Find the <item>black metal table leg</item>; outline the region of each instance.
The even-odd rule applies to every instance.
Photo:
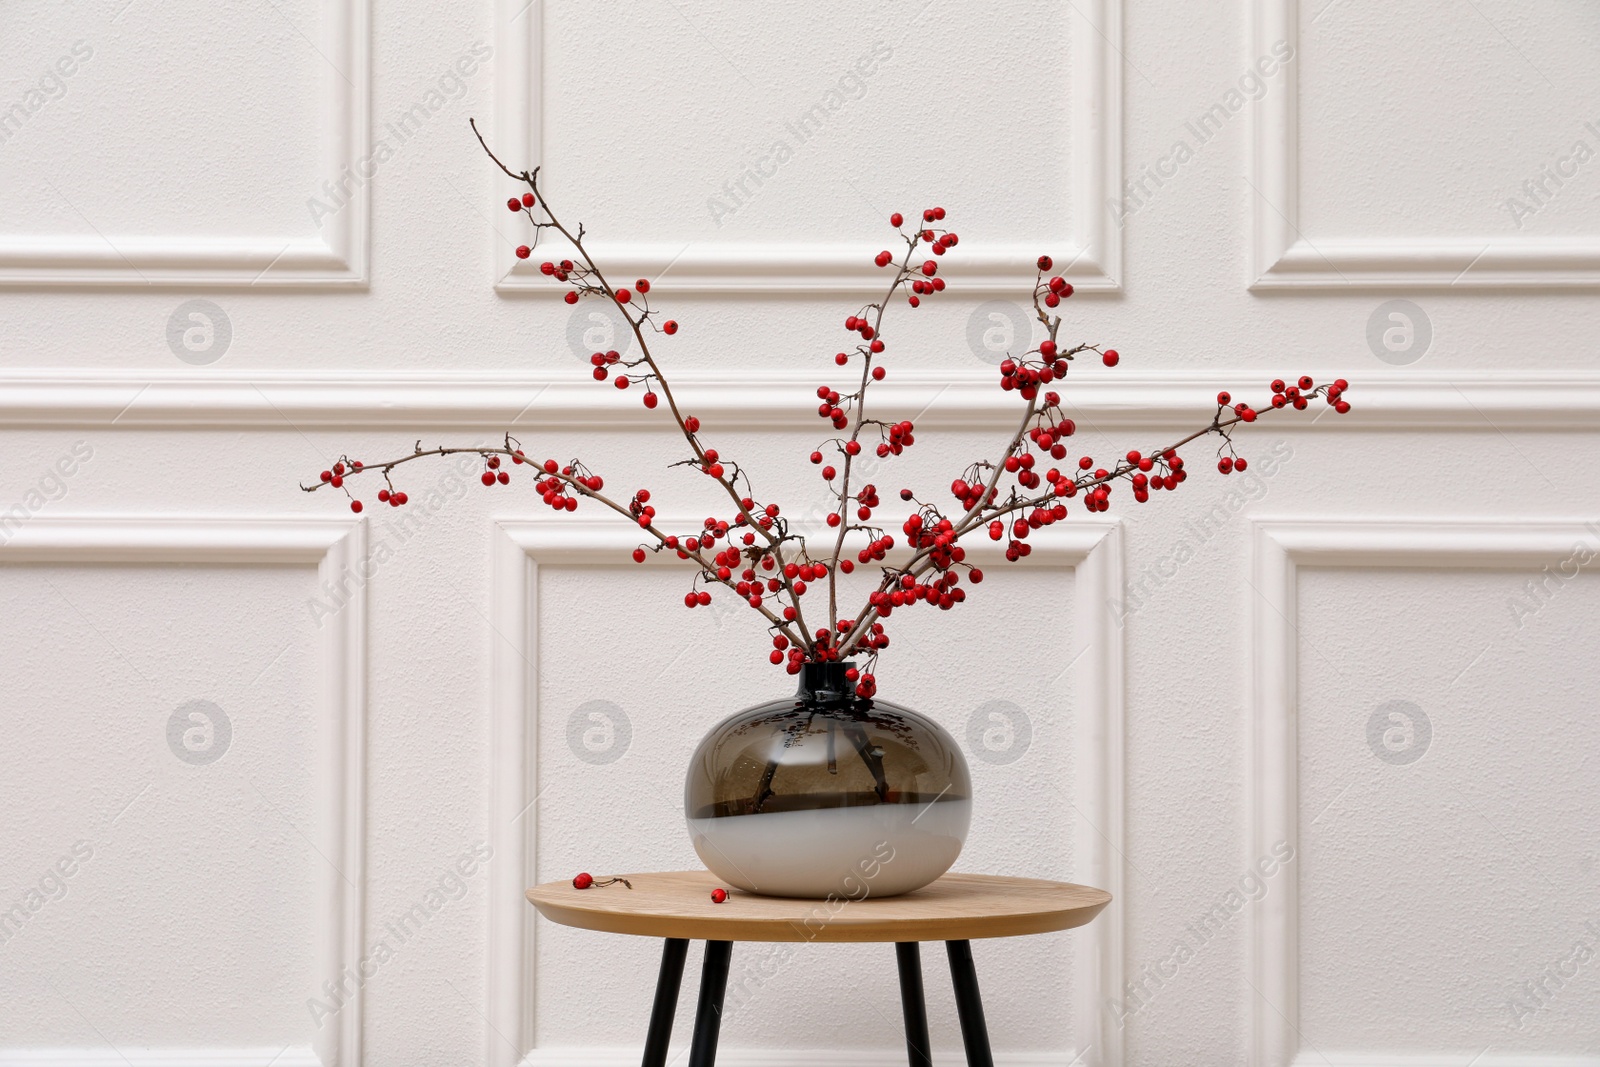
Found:
[[[993,1060],[969,940],[946,942],[952,976],[956,1002],[968,1067],[993,1067]]]
[[[909,1065],[913,1067],[932,1067],[919,944],[915,942],[897,942],[895,946],[898,968]]]
[[[649,1026],[644,1048],[642,1067],[665,1067],[671,1033],[679,997],[682,977],[689,941],[673,938],[664,940],[663,954]]]
[[[707,941],[703,964],[701,984],[688,1067],[714,1067],[725,991],[730,968],[732,941]]]

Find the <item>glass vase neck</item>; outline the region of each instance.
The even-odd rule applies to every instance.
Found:
[[[846,673],[854,664],[850,661],[830,661],[817,663],[810,662],[802,664],[799,679],[798,698],[804,702],[830,702],[841,701],[852,698],[855,685],[846,678]]]

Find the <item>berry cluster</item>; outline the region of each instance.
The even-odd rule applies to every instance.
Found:
[[[685,607],[708,606],[716,590],[738,597],[765,619],[771,634],[770,662],[797,674],[805,663],[865,656],[865,666],[845,671],[862,699],[876,694],[875,659],[890,644],[882,620],[918,603],[951,611],[984,576],[968,562],[962,539],[981,530],[1014,562],[1030,555],[1032,534],[1069,517],[1068,501],[1079,500],[1088,513],[1107,512],[1114,489],[1126,482],[1136,503],[1147,503],[1152,492],[1176,490],[1189,477],[1179,450],[1204,436],[1219,436],[1217,468],[1222,474],[1248,470],[1248,461],[1233,450],[1233,429],[1275,409],[1304,410],[1320,396],[1339,414],[1350,410],[1345,379],[1318,387],[1311,377],[1272,381],[1270,402],[1259,408],[1220,392],[1211,422],[1173,444],[1098,463],[1090,454],[1069,459],[1068,443],[1077,431],[1058,390],[1080,356],[1092,352],[1107,369],[1119,365],[1120,352],[1094,344],[1061,345],[1059,306],[1075,292],[1047,255],[1039,257],[1032,293],[1033,312],[1047,336],[1034,347],[1008,356],[1000,365],[998,387],[1024,404],[1020,425],[997,458],[973,462],[949,485],[953,508],[923,501],[909,488],[899,489],[900,500],[913,508],[899,525],[905,544],[872,522],[882,504],[877,483],[855,484],[855,462],[869,446],[880,460],[898,456],[915,443],[914,423],[867,417],[869,386],[885,379],[883,313],[893,297],[903,291],[911,308],[946,288],[938,260],[959,245],[957,234],[943,228],[945,208],[926,208],[920,227],[907,228],[899,212],[889,218],[905,248],[899,257],[884,249],[872,261],[891,273],[885,296],[845,317],[853,342],[833,357],[836,367],[859,366],[859,381],[849,391],[824,384],[816,389],[817,413],[836,434],[809,452],[832,496],[825,518],[827,551],[814,555],[805,531],[791,529],[778,504],[760,501],[740,464],[702,440],[700,420],[682,411],[653,353],[647,333],[678,334],[676,321],[655,322],[649,278],[613,287],[584,247],[584,228],[569,229],[554,214],[538,188],[538,171],[512,172],[483,145],[493,161],[529,191],[507,201],[507,209],[524,214],[535,231],[533,244],[516,250],[526,260],[548,230],[572,247],[573,257],[542,262],[540,273],[565,287],[568,304],[591,298],[607,302],[625,318],[638,345],[639,357],[627,361],[614,349],[590,356],[594,379],[622,389],[641,384],[646,409],[665,406],[689,449],[676,463],[712,480],[727,499],[727,515],[706,517],[698,530],[682,535],[661,530],[649,489],[639,488],[625,504],[606,496],[604,480],[578,462],[530,461],[509,434],[501,447],[421,449],[387,463],[367,465],[343,458],[305,490],[343,489],[351,476],[381,469],[386,486],[377,499],[401,507],[408,499],[390,480],[396,466],[427,456],[472,452],[482,456],[484,487],[509,484],[504,461],[533,468],[541,499],[554,510],[570,512],[585,498],[635,523],[643,540],[631,553],[637,563],[666,551],[696,568]],[[852,617],[839,614],[840,576],[852,575],[858,565],[879,571],[862,610]],[[803,605],[826,582],[825,626],[808,626]],[[602,884],[583,874],[573,881],[578,888]]]

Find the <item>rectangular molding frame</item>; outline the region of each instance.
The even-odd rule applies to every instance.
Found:
[[[1267,94],[1253,110],[1251,133],[1251,239],[1252,289],[1586,288],[1600,286],[1600,238],[1518,238],[1505,236],[1417,238],[1355,238],[1306,240],[1300,229],[1299,150],[1299,68],[1289,69],[1282,92]],[[1299,53],[1299,0],[1255,0],[1251,14],[1251,55],[1262,55],[1278,40],[1290,41]]]
[[[526,435],[541,427],[670,432],[670,421],[584,376],[486,372],[430,373],[295,372],[280,374],[106,372],[0,371],[0,429],[40,428],[147,429],[390,429],[403,434],[419,429],[478,430],[496,438],[508,428]],[[1284,414],[1271,423],[1285,431],[1315,431],[1516,430],[1593,430],[1600,422],[1600,372],[1529,373],[1463,372],[1444,380],[1430,375],[1386,369],[1353,386],[1348,415]],[[1138,371],[1073,383],[1064,391],[1067,413],[1102,429],[1199,426],[1214,410],[1216,393],[1262,376],[1259,371],[1227,370],[1178,376]],[[675,391],[707,424],[723,430],[815,430],[815,379],[795,374],[753,372],[737,380],[704,372],[674,375]],[[901,372],[873,388],[876,405],[914,418],[919,428],[1014,430],[1019,409],[1017,398],[996,388],[997,372],[987,369]]]
[[[538,570],[541,564],[623,566],[639,537],[622,522],[504,519],[494,525],[492,554],[492,721],[491,842],[501,860],[490,873],[487,1061],[491,1067],[541,1064],[637,1062],[639,1050],[532,1049],[535,945],[538,921],[523,892],[541,878],[534,863],[537,816],[531,809],[540,794],[538,757]],[[1110,608],[1123,586],[1122,530],[1119,522],[1088,520],[1041,532],[1026,565],[1074,569],[1077,629],[1094,643],[1077,653],[1075,734],[1081,745],[1075,785],[1074,853],[1082,880],[1110,891],[1115,902],[1092,923],[1076,932],[1074,1015],[1085,1047],[1062,1054],[997,1057],[997,1062],[1015,1065],[1070,1062],[1077,1067],[1122,1067],[1123,1035],[1104,1007],[1106,998],[1122,988],[1124,964],[1124,711],[1123,637]],[[775,1050],[718,1056],[730,1067],[812,1062]],[[882,1062],[882,1052],[827,1054],[829,1063]],[[999,558],[999,550],[984,543],[969,558]],[[684,566],[653,553],[646,566]],[[686,976],[684,996],[693,998],[698,985]],[[641,1004],[638,1030],[642,1047],[646,1012]]]
[[[327,219],[316,237],[108,235],[91,234],[0,235],[0,288],[181,287],[187,289],[261,286],[363,288],[368,282],[370,204],[367,188],[371,175],[359,175],[360,161],[370,153],[370,0],[322,0],[316,47],[329,62],[317,61],[322,125],[319,177],[337,183],[346,172],[356,172],[356,184],[343,208]]]
[[[1361,568],[1407,567],[1449,570],[1544,565],[1565,557],[1577,543],[1592,543],[1600,526],[1574,520],[1498,522],[1441,519],[1341,520],[1343,519],[1253,519],[1252,524],[1252,643],[1249,832],[1249,856],[1263,855],[1279,840],[1300,848],[1299,821],[1297,679],[1297,569],[1302,566]],[[1248,950],[1251,1067],[1439,1067],[1462,1059],[1451,1055],[1350,1052],[1302,1048],[1299,1031],[1299,865],[1285,865],[1285,892],[1269,895],[1249,913]],[[1477,1067],[1597,1067],[1600,1061],[1588,1056],[1491,1055],[1473,1060]],[[1277,1003],[1263,1003],[1263,996],[1277,997]]]
[[[1021,244],[978,244],[951,260],[947,274],[967,294],[1027,294],[1040,250],[1049,250],[1079,291],[1120,291],[1122,263],[1121,235],[1105,205],[1120,190],[1122,169],[1122,0],[1078,0],[1065,15],[1090,24],[1072,36],[1072,157],[1069,195],[1074,233]],[[870,265],[878,245],[821,242],[802,244],[776,239],[769,242],[695,242],[685,248],[674,242],[591,242],[587,247],[604,269],[616,276],[647,277],[659,288],[681,293],[820,293],[877,296],[883,292],[882,272]],[[541,109],[544,38],[542,6],[522,0],[496,0],[496,25],[508,27],[503,43],[497,42],[493,146],[512,170],[532,169],[543,161],[545,131]],[[533,291],[553,295],[557,290],[538,273],[537,260],[518,261],[506,240],[491,233],[496,290],[503,292]],[[563,253],[553,248],[547,254],[559,258]]]
[[[366,555],[366,522],[304,519],[87,515],[26,519],[0,547],[0,566],[19,563],[106,564],[316,564],[321,583],[354,585],[346,604],[323,622],[320,640],[322,714],[318,741],[323,756],[317,773],[321,818],[312,831],[314,847],[340,867],[319,864],[318,976],[358,975],[364,947],[365,827],[365,583],[360,570]],[[285,1050],[253,1048],[188,1048],[112,1053],[103,1048],[0,1050],[0,1065],[48,1063],[69,1067],[110,1067],[133,1062],[138,1067],[262,1067],[270,1061],[274,1067],[361,1067],[362,998],[359,988],[332,1025]]]

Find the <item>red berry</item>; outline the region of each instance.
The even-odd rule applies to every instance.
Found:
[[[664,334],[672,335],[678,332],[678,323],[674,320],[667,320],[662,327]]]
[[[1228,392],[1224,391],[1217,394],[1217,402],[1219,406],[1226,406],[1231,403],[1231,396]]]
[[[1038,270],[1042,272],[1051,270],[1053,266],[1053,261],[1051,257],[1047,255],[1043,255],[1038,258],[1037,263]]]
[[[644,396],[643,400],[644,406],[650,409],[656,408],[658,403],[658,395],[652,392],[647,392]]]
[[[513,197],[508,200],[507,203],[508,210],[515,212],[522,210],[522,202],[517,198]]]
[[[405,505],[408,501],[408,496],[404,491],[393,494],[392,499],[399,505]]]
[[[363,503],[359,500],[352,500],[350,505],[352,512],[359,513],[363,510]]]
[[[377,494],[377,499],[381,502],[386,502],[390,499],[391,493],[386,489],[381,489]]]
[[[572,881],[574,888],[582,890],[588,888],[593,885],[594,879],[589,873],[585,872],[576,875]]]
[[[896,212],[890,215],[890,219],[891,225],[897,228],[903,224],[904,219],[901,213]]]
[[[499,484],[508,484],[509,480],[509,474],[505,471],[500,471],[495,477]]]
[[[626,288],[616,290],[616,298],[618,302],[626,304],[631,301],[632,295],[630,291]]]
[[[520,245],[515,249],[516,255],[519,259],[527,259],[531,254],[531,248],[526,245]]]
[[[720,887],[713,889],[710,895],[713,902],[719,904],[725,902],[728,897],[727,891]]]
[[[1103,353],[1102,360],[1105,366],[1110,367],[1116,367],[1121,357],[1116,349],[1108,349]]]
[[[652,284],[646,279],[637,279],[635,286],[636,290],[642,294],[649,293]]]
[[[530,192],[522,193],[521,202],[524,207],[533,207],[536,203],[534,195]]]
[[[567,304],[574,305],[579,301],[578,293],[574,291],[570,291],[565,294],[564,299]]]
[[[482,484],[486,486],[491,486],[495,484],[496,480],[494,473],[485,470],[481,477]]]

